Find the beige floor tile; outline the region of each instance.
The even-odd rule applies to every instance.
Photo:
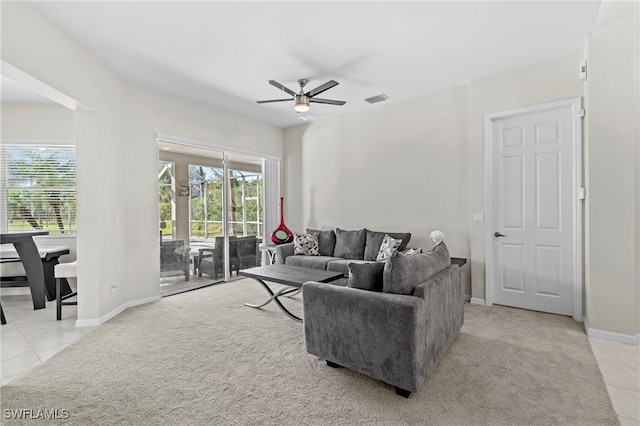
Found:
[[[43,362],[47,360],[74,342],[69,342],[71,343],[63,344],[58,346],[50,347],[45,349],[39,350],[36,351],[36,355],[37,355],[41,362]]]
[[[65,346],[80,339],[86,335],[85,333],[79,330],[69,330],[59,329],[46,334],[42,331],[24,330],[23,331],[33,350],[37,353],[43,350],[55,347]]]
[[[625,388],[631,390],[640,391],[640,370],[629,367],[608,363],[599,360],[598,365],[603,375],[604,380],[606,384]]]
[[[640,421],[637,421],[629,419],[622,417],[619,416],[618,418],[621,425],[622,426],[638,426],[640,425]]]
[[[598,361],[603,361],[612,364],[621,365],[637,369],[640,369],[640,346],[602,340],[600,339],[589,338],[593,353]]]
[[[36,355],[32,352],[25,355],[19,355],[19,356],[6,359],[3,358],[1,364],[1,371],[2,385],[3,385],[26,373],[36,366],[40,364],[40,361]]]
[[[624,417],[631,420],[640,421],[640,392],[626,389],[615,386],[606,385],[607,389],[611,399],[614,408],[616,412],[620,417]]]
[[[0,330],[0,337],[1,355],[2,359],[7,359],[16,357],[20,355],[24,355],[32,352],[32,349],[29,343],[20,330],[18,326],[14,325],[8,323],[8,324],[2,326]]]

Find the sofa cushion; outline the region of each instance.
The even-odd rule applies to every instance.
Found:
[[[346,259],[356,259],[363,260],[366,240],[367,231],[366,229],[350,231],[342,230],[336,227],[336,243],[334,252],[334,256]]]
[[[383,240],[379,251],[377,256],[376,261],[380,262],[391,256],[392,252],[398,248],[403,240],[390,237],[387,233],[385,236]]]
[[[317,234],[319,250],[320,256],[334,256],[334,252],[336,241],[336,233],[332,230],[328,230],[324,231],[320,230],[307,229],[306,232],[312,234]]]
[[[347,259],[337,258],[331,261],[327,265],[327,271],[336,272],[342,272],[345,277],[349,277],[349,263],[357,263],[362,264],[367,263],[371,263],[370,261],[366,261],[358,259]]]
[[[451,264],[450,256],[444,241],[430,251],[423,254],[405,255],[396,251],[392,255],[385,263],[383,282],[383,292],[408,295],[412,294],[418,285],[446,268]]]
[[[383,285],[384,262],[361,263],[351,262],[348,264],[349,272],[348,287],[372,291],[382,291]]]
[[[315,269],[326,270],[328,262],[335,260],[340,260],[339,258],[324,256],[315,256],[298,255],[294,256],[289,256],[285,258],[285,265],[303,267]]]
[[[372,231],[367,230],[364,257],[365,260],[375,261],[376,259],[385,235],[387,234],[393,238],[402,240],[402,242],[398,248],[398,252],[404,250],[407,246],[411,237],[411,233],[396,233]]]
[[[294,234],[294,255],[300,255],[319,256],[318,244],[318,240],[316,234]]]

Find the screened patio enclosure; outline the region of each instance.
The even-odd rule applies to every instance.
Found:
[[[160,142],[160,159],[158,167],[159,191],[159,235],[161,247],[161,288],[170,287],[177,282],[193,285],[202,282],[208,283],[226,280],[237,275],[238,270],[260,265],[260,255],[259,246],[265,233],[264,220],[264,191],[263,158],[203,148],[178,146],[165,142]],[[189,273],[185,273],[185,268],[171,266],[171,271],[163,269],[163,259],[175,260],[174,253],[180,259],[180,252],[184,252],[183,261],[189,263]]]

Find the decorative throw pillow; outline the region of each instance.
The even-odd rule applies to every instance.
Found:
[[[353,259],[364,260],[364,253],[366,238],[366,229],[350,231],[342,230],[340,228],[336,228],[335,232],[336,236],[336,243],[334,252],[334,256],[346,259]]]
[[[384,232],[367,230],[365,249],[364,256],[364,260],[375,261],[381,246],[382,241],[387,234],[393,238],[402,240],[402,244],[398,247],[398,251],[402,251],[406,249],[411,238],[411,233],[406,233]]]
[[[384,262],[374,262],[370,263],[349,263],[349,277],[347,287],[356,288],[365,290],[381,292],[383,288],[384,266]]]
[[[312,234],[316,234],[317,236],[319,248],[319,252],[321,256],[334,256],[334,252],[336,241],[336,236],[334,230],[324,230],[326,231],[310,229],[308,228],[305,233]]]
[[[390,256],[391,256],[392,252],[400,247],[402,240],[393,238],[387,234],[385,234],[379,251],[376,260],[377,262],[383,261]]]
[[[294,255],[300,255],[319,256],[318,241],[316,235],[312,234],[294,234]]]
[[[420,248],[410,248],[406,250],[401,252],[402,254],[407,255],[412,255],[419,254],[423,253],[423,250],[420,246]]]

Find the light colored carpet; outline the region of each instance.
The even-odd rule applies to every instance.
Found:
[[[569,318],[495,306],[491,308],[466,305],[463,331],[423,389],[407,400],[397,396],[391,386],[346,369],[330,369],[323,361],[305,352],[302,325],[287,318],[272,303],[260,311],[243,306],[243,302],[260,302],[267,298],[263,288],[247,279],[166,298],[152,304],[129,309],[24,376],[1,389],[2,409],[29,408],[68,409],[72,418],[51,423],[81,425],[335,425],[362,424],[371,425],[554,424],[596,425],[619,424],[582,326]],[[294,313],[302,311],[299,297],[287,302]],[[26,423],[47,424],[43,419]],[[21,423],[2,419],[7,424]]]

